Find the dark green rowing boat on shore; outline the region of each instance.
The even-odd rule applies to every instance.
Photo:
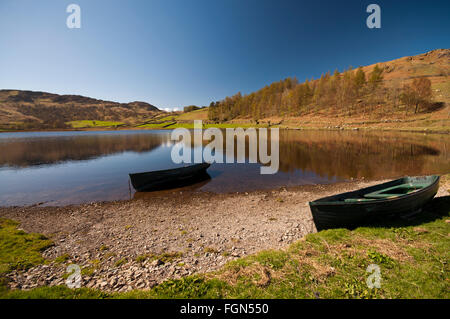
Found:
[[[195,182],[198,182],[210,177],[206,172],[210,165],[209,163],[201,163],[172,169],[129,174],[131,182],[136,191],[149,191],[160,190],[179,187],[186,186]]]
[[[437,194],[439,186],[439,176],[433,175],[432,176],[414,177],[405,177],[385,183],[357,190],[319,199],[309,203],[315,224],[318,230],[330,228],[353,227],[366,223],[375,217],[379,217],[391,215],[399,215],[418,211]]]

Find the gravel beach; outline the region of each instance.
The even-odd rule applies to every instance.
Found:
[[[0,217],[20,221],[20,228],[28,232],[43,233],[55,243],[42,254],[49,262],[24,271],[14,271],[8,274],[10,288],[28,289],[39,286],[64,284],[67,264],[78,264],[82,270],[82,287],[90,287],[110,291],[128,291],[134,289],[148,289],[167,279],[216,270],[231,260],[266,249],[280,249],[308,234],[316,231],[307,202],[324,196],[368,186],[379,182],[358,181],[329,185],[313,185],[282,189],[244,193],[218,194],[177,190],[154,194],[127,201],[108,202],[58,207],[0,207]],[[448,195],[447,187],[441,187],[437,196]]]

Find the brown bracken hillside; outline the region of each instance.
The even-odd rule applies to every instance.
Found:
[[[434,100],[450,104],[450,49],[439,49],[415,56],[409,56],[383,63],[377,64],[384,69],[383,76],[387,87],[400,88],[406,83],[410,83],[413,79],[423,77],[430,79],[434,90]],[[361,68],[368,74],[371,72],[376,64]]]
[[[450,49],[438,49],[426,53],[375,64],[354,69],[350,67],[342,72],[329,70],[318,79],[310,79],[300,84],[296,78],[288,78],[271,84],[253,93],[242,95],[240,92],[223,100],[210,103],[208,119],[214,122],[241,122],[245,121],[276,124],[289,127],[308,126],[322,127],[327,126],[335,126],[348,121],[359,123],[370,121],[383,121],[422,119],[421,127],[430,125],[448,127],[450,96]]]
[[[0,128],[8,129],[9,128],[64,128],[69,121],[89,120],[119,122],[130,124],[150,118],[156,114],[161,113],[158,108],[150,104],[143,102],[120,103],[95,99],[77,95],[61,95],[41,92],[14,90],[0,90]]]

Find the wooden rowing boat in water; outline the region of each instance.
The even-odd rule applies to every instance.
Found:
[[[209,163],[201,163],[188,166],[165,170],[154,171],[139,173],[129,174],[131,182],[136,191],[150,191],[171,188],[184,186],[195,181],[208,174],[205,172],[210,165]]]
[[[315,224],[318,230],[329,228],[354,227],[367,222],[376,217],[391,215],[399,215],[418,211],[437,194],[439,186],[439,176],[433,175],[432,176],[412,177],[406,177],[369,187],[319,199],[309,203]]]

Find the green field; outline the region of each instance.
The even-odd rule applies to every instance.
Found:
[[[81,120],[79,121],[73,121],[67,122],[65,123],[73,128],[86,128],[105,127],[112,127],[117,126],[125,124],[121,122],[108,121],[88,120]]]
[[[206,120],[208,119],[208,108],[202,108],[200,109],[184,113],[181,113],[177,118],[177,120],[182,121],[204,120]]]
[[[155,120],[159,121],[170,122],[176,121],[176,120],[178,116],[179,115],[172,115],[168,116],[165,116],[160,118],[160,117],[155,118]]]
[[[263,127],[267,127],[267,125],[258,125],[250,124],[244,123],[246,124],[240,123],[221,123],[217,124],[203,124],[202,128],[204,129],[211,128],[218,128],[222,129],[227,128],[242,128],[244,129],[252,127],[254,128]],[[184,128],[190,129],[194,129],[194,123],[177,123],[166,127],[167,129]]]
[[[174,129],[179,128],[194,129],[194,123],[192,122],[182,123],[164,122],[162,123],[150,123],[137,126],[138,128],[161,129]],[[223,129],[226,128],[244,128],[244,129],[252,127],[256,128],[261,127],[267,127],[267,125],[254,125],[246,123],[245,124],[233,123],[222,123],[218,124],[203,124],[202,128],[205,129],[214,127]]]
[[[174,122],[164,122],[162,123],[149,123],[136,126],[138,128],[142,128],[157,129],[161,129],[166,128],[166,126]]]

